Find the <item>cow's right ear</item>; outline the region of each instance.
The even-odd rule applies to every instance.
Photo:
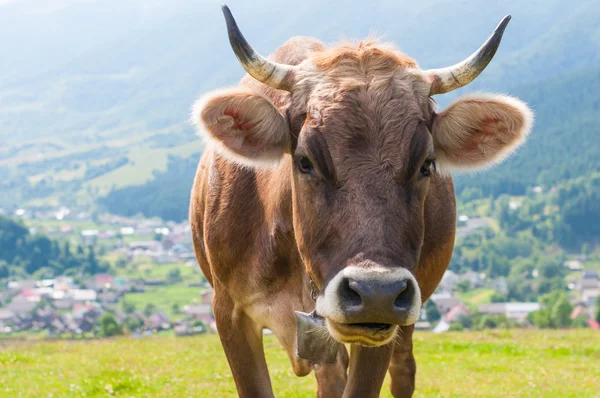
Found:
[[[240,87],[233,89],[213,92],[198,100],[194,105],[192,113],[192,121],[199,127],[200,133],[215,143],[220,153],[235,162],[253,167],[272,167],[277,165],[285,153],[290,152],[291,140],[288,124],[285,117],[273,104],[269,99],[253,92],[247,88]]]

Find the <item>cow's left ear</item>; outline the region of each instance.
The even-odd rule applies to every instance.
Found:
[[[432,132],[437,160],[442,167],[450,169],[478,169],[498,163],[506,158],[524,142],[532,127],[534,118],[531,109],[523,102],[516,98],[500,95],[478,94],[465,96],[454,102],[446,109],[437,116],[433,124]]]

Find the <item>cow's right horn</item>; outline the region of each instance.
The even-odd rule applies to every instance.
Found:
[[[226,21],[230,43],[236,56],[248,74],[259,81],[264,83],[274,88],[289,91],[293,88],[295,77],[294,66],[277,63],[269,60],[262,56],[253,49],[246,40],[239,29],[235,20],[230,10],[226,5],[222,5],[222,10]]]
[[[431,83],[430,95],[441,94],[446,93],[464,86],[468,84],[472,81],[483,71],[493,58],[498,48],[505,29],[512,16],[506,15],[489,38],[478,50],[465,60],[455,65],[439,69],[425,70],[425,74],[429,76]]]

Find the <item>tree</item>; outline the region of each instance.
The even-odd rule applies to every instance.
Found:
[[[172,268],[168,273],[168,278],[169,282],[174,283],[179,282],[182,280],[180,268]]]
[[[577,328],[587,328],[588,326],[588,319],[585,317],[587,316],[579,316],[572,320],[572,327]]]
[[[99,268],[97,259],[96,258],[95,251],[93,246],[89,246],[88,248],[87,263],[88,267],[88,271],[90,274],[94,274],[98,272],[98,268]]]
[[[135,331],[142,328],[144,324],[142,320],[136,317],[131,317],[127,319],[126,323],[127,329],[131,332]]]
[[[497,303],[506,302],[507,300],[507,296],[499,292],[495,291],[490,297],[490,301],[493,303]]]
[[[438,321],[441,317],[441,313],[440,315],[438,308],[432,300],[428,300],[425,305],[425,311],[428,323],[429,322],[434,322]]]
[[[145,307],[143,311],[144,315],[145,315],[148,317],[155,313],[157,309],[155,304],[149,303],[148,303]]]
[[[599,296],[596,300],[596,313],[595,320],[600,323],[600,298]]]
[[[0,261],[0,279],[7,278],[9,277],[9,270],[7,265],[4,261]]]
[[[107,313],[100,318],[100,332],[102,336],[106,337],[110,337],[120,335],[123,333],[122,326],[118,324],[116,320],[112,314]]]
[[[542,307],[540,310],[530,313],[527,318],[531,323],[540,328],[563,328],[571,325],[571,321],[570,317],[573,308],[569,302],[568,295],[563,291],[555,290],[539,297],[538,301]]]
[[[135,304],[131,302],[124,300],[122,304],[122,308],[125,313],[127,314],[131,314],[135,312],[136,308]]]
[[[176,314],[180,313],[180,307],[178,303],[174,303],[172,306],[172,311],[175,315]]]
[[[529,313],[527,316],[528,321],[534,325],[539,328],[549,328],[553,327],[550,315],[550,311],[544,308],[537,311]]]
[[[590,255],[589,254],[590,252],[588,243],[587,242],[583,244],[582,243],[581,252],[584,256]]]
[[[555,327],[561,328],[569,326],[571,323],[570,315],[571,315],[573,308],[569,302],[568,298],[563,294],[560,299],[556,302],[552,308],[551,315]]]
[[[457,283],[457,290],[463,293],[467,292],[470,288],[470,283],[469,281],[465,279]]]

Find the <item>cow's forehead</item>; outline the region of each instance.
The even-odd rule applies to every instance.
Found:
[[[301,111],[324,112],[341,106],[348,107],[348,103],[342,104],[344,98],[351,98],[358,106],[379,106],[390,99],[402,97],[404,101],[415,103],[426,114],[431,108],[429,100],[430,82],[413,59],[396,50],[392,45],[371,40],[367,40],[354,44],[343,44],[336,47],[324,47],[313,52],[303,64],[298,76],[297,83],[292,94],[293,104]]]
[[[432,143],[426,128],[432,111],[428,104],[422,106],[422,100],[409,83],[396,85],[391,82],[382,82],[381,87],[373,84],[335,91],[335,98],[327,95],[320,97],[314,95],[309,101],[306,121],[299,137],[301,146],[319,148],[311,152],[327,153],[330,157],[337,176],[343,179],[352,173],[367,176],[385,169],[397,176],[403,176],[406,170],[411,168],[411,164],[427,155],[432,149]]]
[[[379,45],[374,42],[362,43],[352,46],[348,45],[316,52],[303,64],[302,73],[293,94],[292,106],[296,107],[295,114],[307,114],[299,139],[300,146],[316,146],[327,153],[336,168],[336,173],[346,174],[349,165],[359,163],[371,168],[385,164],[387,169],[400,173],[407,167],[408,159],[414,159],[416,149],[420,152],[417,157],[429,152],[431,139],[415,140],[415,134],[426,134],[426,130],[417,125],[428,125],[433,113],[431,100],[429,96],[430,82],[412,59],[386,45]]]

